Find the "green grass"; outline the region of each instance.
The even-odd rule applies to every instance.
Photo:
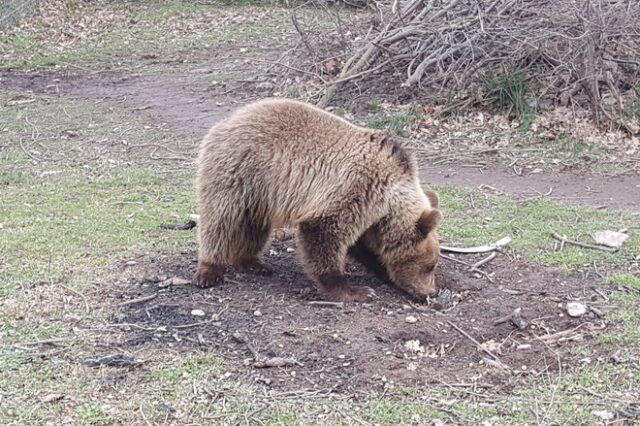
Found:
[[[507,71],[500,75],[489,78],[485,84],[486,97],[504,111],[507,116],[512,117],[516,117],[522,121],[521,129],[526,132],[530,127],[536,114],[526,101],[528,90],[525,73],[521,70],[514,71]]]
[[[154,55],[159,58],[177,54],[191,55],[199,49],[205,49],[217,46],[230,41],[247,41],[261,37],[273,31],[273,23],[267,17],[255,23],[233,23],[232,18],[236,13],[234,8],[221,8],[220,6],[182,1],[173,1],[158,5],[156,2],[129,3],[118,11],[123,17],[106,23],[104,31],[92,33],[86,36],[75,37],[63,45],[52,43],[50,30],[45,23],[36,23],[35,28],[28,31],[19,29],[6,33],[0,33],[0,55],[4,56],[0,68],[30,70],[44,67],[61,66],[89,67],[96,62],[114,61],[127,62],[144,55]],[[81,20],[82,14],[90,14],[94,11],[101,11],[109,5],[99,5],[86,8],[68,8],[65,12],[69,21]],[[201,24],[193,30],[179,25],[192,19],[199,19],[205,15],[212,15],[210,19],[216,21],[216,26]]]
[[[621,289],[621,291],[615,292],[610,295],[610,302],[616,307],[606,315],[606,319],[612,323],[617,324],[620,328],[614,333],[608,333],[605,337],[601,337],[599,342],[605,346],[620,347],[636,347],[640,345],[640,278],[636,276],[626,273],[617,273],[607,277],[607,284]]]
[[[80,424],[84,426],[105,426],[109,424],[112,424],[113,420],[104,410],[104,409],[95,403],[89,402],[79,406],[76,410]]]
[[[112,264],[114,260],[149,250],[169,252],[177,250],[194,236],[190,233],[173,233],[168,239],[159,228],[160,223],[173,222],[179,217],[186,217],[196,209],[192,174],[164,176],[150,169],[131,168],[118,171],[110,178],[86,181],[81,175],[71,172],[55,178],[43,179],[26,186],[9,186],[2,191],[3,202],[0,206],[0,217],[4,217],[3,237],[0,241],[0,252],[5,253],[5,264],[0,269],[0,278],[3,282],[0,295],[9,293],[20,286],[35,282],[56,280],[63,276],[69,265],[79,268],[105,267]]]
[[[449,244],[477,245],[490,243],[507,236],[512,238],[511,248],[525,260],[544,263],[567,270],[591,265],[595,262],[611,264],[623,264],[633,259],[640,251],[640,225],[637,218],[629,213],[573,207],[542,199],[521,203],[506,197],[488,196],[477,191],[445,186],[437,189],[441,197],[444,220],[440,229],[441,237]],[[554,251],[554,241],[550,235],[551,230],[575,240],[593,243],[592,234],[598,230],[629,228],[630,236],[623,248],[618,253],[609,253],[566,245],[563,251]]]
[[[405,136],[410,127],[420,118],[420,113],[418,107],[412,106],[408,111],[394,115],[384,115],[372,118],[366,122],[366,127],[377,129],[386,129],[398,136]]]

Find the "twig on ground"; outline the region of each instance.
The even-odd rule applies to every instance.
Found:
[[[118,304],[119,307],[123,307],[132,305],[146,302],[155,299],[158,295],[158,293],[153,293],[155,294],[148,295],[133,299],[122,302]]]
[[[470,267],[468,268],[472,268],[473,266],[473,265],[467,262],[457,259],[453,257],[442,254],[440,254],[440,257],[445,259]]]
[[[236,341],[245,345],[252,355],[254,362],[253,366],[256,368],[263,368],[282,367],[295,365],[302,366],[304,365],[293,358],[273,357],[267,357],[263,356],[253,347],[245,336],[238,332],[234,332],[232,336]]]
[[[183,224],[162,224],[161,223],[160,228],[164,229],[175,230],[189,230],[194,228],[197,226],[197,222],[193,220],[189,220],[189,221]]]
[[[620,249],[610,247],[595,245],[584,243],[569,239],[563,235],[559,235],[556,231],[551,231],[550,233],[552,237],[560,242],[561,246],[559,250],[563,248],[565,243],[566,243],[585,248],[597,250],[613,253],[618,251]]]
[[[85,296],[81,293],[77,291],[62,284],[60,284],[61,287],[74,294],[81,298],[83,301],[85,306],[85,310],[87,314],[90,313],[90,306]]]
[[[320,301],[312,301],[308,302],[309,305],[324,306],[344,307],[344,303],[342,302],[321,301]]]
[[[445,251],[450,252],[467,254],[474,253],[482,253],[494,251],[500,251],[504,247],[510,244],[512,238],[508,237],[504,237],[491,245],[477,246],[478,247],[461,248],[453,247],[442,245],[440,247],[441,251]]]
[[[484,272],[479,270],[479,267],[484,265],[492,260],[497,256],[497,252],[493,251],[490,255],[472,265],[470,269],[471,272]]]
[[[471,341],[476,345],[479,350],[481,350],[491,357],[493,361],[495,361],[500,368],[507,369],[511,369],[499,359],[500,358],[483,346],[475,339],[463,330],[450,321],[447,321],[448,324],[465,337]]]
[[[515,325],[521,330],[526,329],[528,323],[521,315],[521,307],[517,307],[512,313],[507,316],[498,319],[494,322],[494,326],[496,326],[507,322],[511,322]]]

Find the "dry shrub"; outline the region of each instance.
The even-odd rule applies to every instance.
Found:
[[[486,94],[486,83],[490,76],[518,73],[525,76],[527,85],[536,97],[527,101],[534,107],[543,103],[559,106],[577,106],[591,109],[596,123],[616,123],[632,134],[639,130],[628,118],[640,81],[640,2],[633,0],[413,0],[406,2],[395,0],[391,3],[378,3],[381,19],[372,24],[369,37],[357,46],[353,55],[343,66],[340,74],[331,82],[320,104],[327,106],[340,85],[352,80],[362,79],[384,71],[385,78],[396,78],[398,85],[428,90],[432,94],[462,93],[480,101],[478,93]]]

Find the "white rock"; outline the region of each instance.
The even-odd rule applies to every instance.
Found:
[[[195,309],[191,311],[191,315],[200,317],[204,317],[205,316],[205,312],[199,309]]]
[[[592,414],[597,417],[601,418],[603,420],[608,421],[613,419],[614,418],[614,414],[608,411],[604,410],[600,411],[593,411]]]
[[[253,314],[255,317],[259,317],[263,315],[262,314],[260,310],[256,310],[256,312],[255,310]]]
[[[419,320],[414,316],[410,315],[406,317],[405,320],[408,323],[415,323]]]
[[[593,237],[597,244],[603,245],[614,248],[620,248],[629,237],[626,233],[607,230],[605,231],[596,232]]]
[[[171,284],[175,286],[186,285],[190,284],[190,281],[179,277],[173,277],[171,280]]]
[[[587,312],[587,310],[586,306],[580,303],[576,302],[568,302],[566,305],[566,310],[569,316],[574,317],[579,317],[583,315]]]
[[[289,247],[285,250],[290,253],[296,252],[295,251],[295,249],[291,247]]]

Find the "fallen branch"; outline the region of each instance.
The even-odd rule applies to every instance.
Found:
[[[302,366],[304,365],[293,358],[271,357],[264,357],[249,343],[248,339],[238,332],[234,332],[232,336],[236,341],[245,345],[252,355],[254,359],[253,367],[258,368],[263,368],[282,367],[295,365]]]
[[[194,228],[197,226],[197,222],[194,220],[189,220],[189,221],[183,224],[162,224],[161,223],[160,228],[164,229],[175,230],[189,230]]]
[[[439,250],[448,252],[468,254],[473,253],[482,253],[496,251],[500,251],[504,247],[511,243],[511,237],[504,237],[491,245],[477,246],[478,247],[460,248],[441,245]]]
[[[498,319],[494,322],[494,326],[496,326],[508,322],[512,322],[518,329],[523,330],[528,326],[528,322],[521,316],[521,308],[516,308],[512,313],[507,316]]]
[[[344,302],[340,302],[322,301],[312,301],[308,302],[309,305],[324,306],[344,307]]]
[[[448,324],[465,337],[474,343],[477,347],[477,348],[481,350],[491,357],[494,362],[495,362],[497,366],[503,369],[511,369],[507,365],[502,362],[495,354],[483,346],[475,339],[463,330],[450,321],[447,321]]]
[[[119,307],[123,307],[132,305],[146,302],[154,299],[158,296],[158,292],[153,294],[125,301],[118,304]]]
[[[497,256],[497,253],[498,252],[494,251],[490,253],[490,255],[472,265],[470,269],[471,272],[483,272],[479,270],[479,267],[484,265],[492,260]]]
[[[615,248],[579,242],[574,240],[568,239],[565,235],[560,235],[554,231],[549,232],[553,238],[559,241],[561,245],[559,250],[562,250],[564,248],[564,244],[566,243],[580,247],[585,248],[603,251],[611,253],[617,252],[620,249]]]

